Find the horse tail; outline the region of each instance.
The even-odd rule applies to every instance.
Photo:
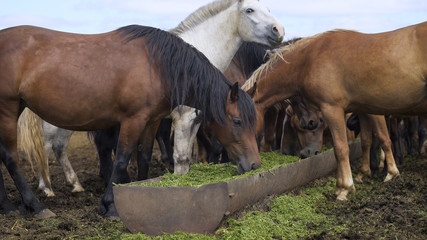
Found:
[[[19,137],[20,147],[26,156],[26,158],[30,164],[33,172],[37,179],[39,177],[34,170],[34,162],[42,177],[47,187],[51,189],[51,183],[49,175],[48,160],[44,146],[44,142],[43,121],[40,117],[27,108],[22,112],[22,113],[18,121],[18,133]]]

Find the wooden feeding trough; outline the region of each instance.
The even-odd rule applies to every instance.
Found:
[[[163,233],[171,233],[178,231],[193,233],[213,233],[223,218],[247,205],[252,204],[269,195],[282,193],[304,185],[313,180],[327,175],[336,170],[336,162],[334,152],[330,150],[321,154],[284,166],[250,176],[223,182],[208,184],[201,187],[162,187],[122,185],[113,187],[115,204],[121,219],[131,232],[142,232],[148,235],[159,235]],[[350,144],[350,161],[361,157],[361,151],[360,142]]]

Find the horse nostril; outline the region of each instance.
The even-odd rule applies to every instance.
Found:
[[[275,26],[273,26],[272,29],[273,32],[278,33],[278,28]]]
[[[315,155],[317,155],[321,153],[319,151],[315,151]]]
[[[282,41],[283,39],[284,34],[284,30],[283,27],[277,24],[273,24],[271,27],[271,31],[275,36],[279,38],[278,40]]]
[[[256,164],[254,163],[251,164],[251,168],[252,170],[256,169]]]

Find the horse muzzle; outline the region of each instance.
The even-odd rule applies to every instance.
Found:
[[[256,163],[254,162],[248,163],[243,160],[240,160],[237,165],[238,174],[243,174],[252,170],[256,170],[256,169],[260,168],[260,163]]]
[[[272,24],[270,27],[270,36],[267,37],[268,40],[270,44],[274,47],[280,45],[283,40],[285,34],[283,26],[282,26],[279,24]]]
[[[320,154],[320,151],[316,149],[312,148],[305,148],[300,151],[300,157],[303,159],[316,155]]]

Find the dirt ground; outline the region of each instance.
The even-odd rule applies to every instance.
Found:
[[[92,143],[87,140],[86,133],[77,132],[72,136],[68,152],[69,158],[82,184],[86,191],[81,193],[71,193],[71,187],[66,185],[64,175],[60,167],[51,154],[50,161],[50,167],[55,197],[47,198],[37,188],[38,180],[31,171],[29,164],[25,161],[21,162],[21,168],[30,186],[36,194],[38,199],[57,215],[57,217],[45,220],[36,220],[30,216],[22,216],[17,214],[7,215],[0,214],[0,239],[74,239],[93,238],[105,239],[110,237],[119,236],[121,232],[129,232],[121,222],[116,222],[105,219],[97,214],[97,207],[104,190],[103,182],[98,175],[99,165],[95,149]],[[381,175],[368,180],[363,183],[369,191],[366,196],[358,197],[351,199],[345,204],[341,204],[331,209],[319,209],[319,211],[338,216],[345,222],[351,222],[353,227],[349,230],[338,234],[340,239],[377,239],[379,230],[386,239],[427,239],[427,225],[426,212],[427,190],[426,186],[427,176],[427,157],[418,157],[417,161],[399,167],[402,176],[388,184],[381,184]],[[4,172],[6,189],[9,197],[17,207],[20,203],[20,197],[9,175]],[[161,175],[168,167],[158,161],[159,157],[157,152],[153,157],[150,177]],[[336,239],[337,234],[325,232],[313,237],[313,239]],[[258,208],[267,208],[262,204],[258,204]],[[135,172],[131,171],[130,176],[136,176]],[[328,197],[333,201],[333,193]],[[356,193],[362,194],[363,190]],[[270,201],[264,201],[266,205]],[[360,189],[364,187],[356,186]]]

